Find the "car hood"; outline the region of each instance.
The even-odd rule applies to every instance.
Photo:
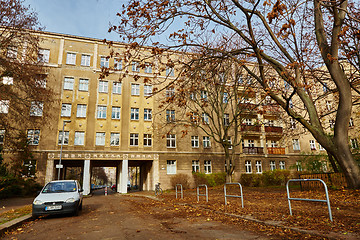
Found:
[[[78,193],[76,192],[65,192],[61,193],[42,193],[37,196],[34,201],[37,200],[39,200],[45,202],[52,202],[65,201],[70,198],[74,198],[75,200],[79,200],[80,197]]]

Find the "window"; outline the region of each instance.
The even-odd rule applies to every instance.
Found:
[[[88,91],[89,81],[88,79],[80,79],[79,82],[79,91]]]
[[[106,119],[107,106],[97,106],[97,118],[100,119]]]
[[[0,129],[0,144],[4,144],[5,134],[5,130],[4,129]]]
[[[139,109],[137,108],[131,108],[131,120],[139,120]]]
[[[31,129],[27,131],[27,137],[29,146],[30,145],[37,145],[39,144],[40,134],[40,130],[36,129]]]
[[[175,91],[174,87],[168,87],[166,90],[166,97],[169,98],[174,96],[175,95]]]
[[[144,109],[144,121],[151,121],[152,119],[152,110],[150,109]]]
[[[245,119],[245,125],[252,125],[252,119]]]
[[[61,145],[63,140],[63,145],[68,145],[69,141],[69,131],[64,131],[64,139],[63,136],[63,131],[59,131],[58,140],[58,145]]]
[[[24,170],[26,171],[22,172],[23,176],[30,177],[35,177],[36,165],[36,160],[24,160],[23,164],[24,168]]]
[[[7,100],[0,100],[0,113],[4,113],[7,114],[9,110],[9,102],[11,101]]]
[[[46,88],[46,84],[47,80],[46,79],[46,75],[40,74],[39,74],[36,79],[35,82],[35,86],[39,88],[44,88],[44,89]]]
[[[84,145],[84,138],[85,132],[81,132],[77,131],[75,132],[74,145]]]
[[[199,160],[192,160],[192,172],[200,172],[200,165]]]
[[[9,48],[8,46],[7,53],[7,57],[9,58],[16,59],[17,57],[17,47],[15,46],[10,46]]]
[[[13,85],[13,77],[5,76],[3,78],[2,76],[2,81],[4,85]]]
[[[248,147],[253,148],[255,147],[255,141],[253,139],[249,139],[248,142]]]
[[[67,53],[66,64],[75,65],[76,63],[76,53],[68,53],[70,52]]]
[[[300,150],[300,146],[299,139],[295,139],[291,140],[293,141],[293,150],[297,150],[296,151]]]
[[[140,86],[141,85],[137,84],[132,83],[131,86],[131,95],[135,96],[139,96],[140,94]]]
[[[228,103],[228,93],[224,92],[223,95],[223,103]]]
[[[120,133],[111,133],[110,140],[110,146],[119,146],[120,140]]]
[[[281,170],[285,170],[286,169],[285,166],[285,161],[279,161],[279,167]]]
[[[268,120],[267,122],[267,126],[274,126],[274,120]]]
[[[291,99],[290,98],[289,104],[289,108],[293,108],[293,103]]]
[[[168,123],[173,122],[175,122],[175,110],[166,110],[166,120]]]
[[[247,160],[246,162],[245,160],[245,167],[246,173],[252,173],[252,170],[251,161]]]
[[[290,88],[290,84],[286,81],[284,79],[284,88],[287,90],[291,89]]]
[[[119,107],[112,107],[112,119],[116,119],[119,120],[121,115],[121,108]]]
[[[104,146],[105,144],[105,132],[97,132],[96,135],[96,145],[99,146]]]
[[[147,73],[152,73],[152,65],[150,63],[146,63],[145,66],[144,72]]]
[[[332,108],[332,104],[331,101],[326,101],[326,107],[329,112]]]
[[[116,94],[121,94],[122,90],[122,83],[120,82],[113,82],[113,93]]]
[[[197,136],[191,136],[191,144],[192,148],[198,148],[199,146],[199,137]]]
[[[174,160],[167,160],[167,174],[176,174],[176,161]]]
[[[130,146],[138,146],[138,134],[136,133],[130,133]]]
[[[190,93],[190,98],[191,100],[195,100],[196,98],[196,94],[193,92]]]
[[[176,138],[175,134],[167,134],[167,147],[170,148],[175,148],[176,146]]]
[[[324,151],[325,150],[321,144],[320,143],[318,144],[319,148],[320,151]]]
[[[207,91],[203,90],[200,92],[201,99],[205,101],[207,101]]]
[[[90,66],[90,62],[91,56],[86,54],[82,54],[81,57],[81,66]]]
[[[64,80],[64,90],[73,90],[74,84],[74,78],[69,77],[65,77]]]
[[[122,61],[120,59],[116,59],[115,57],[114,62],[114,69],[117,70],[121,70],[122,68]]]
[[[328,91],[327,84],[328,83],[324,83],[323,86],[323,91],[326,92]]]
[[[210,138],[209,136],[203,136],[203,147],[206,148],[210,148],[211,147]]]
[[[310,149],[312,150],[316,150],[316,147],[315,140],[309,140],[310,145]]]
[[[256,161],[256,165],[255,163],[256,167],[256,173],[262,173],[262,165],[261,161],[257,160],[259,161]]]
[[[212,171],[211,164],[211,160],[204,160],[204,170],[205,174],[210,174]]]
[[[151,147],[152,145],[152,135],[150,134],[144,134],[144,147]]]
[[[230,122],[229,118],[229,114],[225,113],[224,112],[223,121],[224,126],[229,126]]]
[[[152,86],[150,85],[144,85],[144,96],[151,96],[152,94]]]
[[[270,161],[270,170],[275,170],[276,169],[276,165],[275,161],[271,160],[273,161]]]
[[[330,128],[334,128],[335,126],[335,120],[331,119],[330,121],[329,119],[329,126]]]
[[[139,72],[139,66],[138,68],[139,63],[134,61],[132,63],[132,71],[135,72]]]
[[[303,171],[302,166],[301,162],[297,161],[296,164],[297,171],[302,171],[302,169]]]
[[[167,67],[166,70],[166,76],[169,76],[174,77],[174,69],[172,68]]]
[[[61,116],[66,117],[70,117],[71,115],[71,111],[72,105],[70,104],[62,104],[61,112]]]
[[[358,147],[357,139],[350,139],[351,144],[351,148],[353,149],[357,149]]]
[[[270,142],[271,145],[270,146],[274,148],[278,146],[277,142],[275,140],[271,140],[271,144]]]
[[[101,57],[100,60],[100,67],[103,68],[109,68],[109,58],[105,57]]]
[[[98,91],[102,93],[107,93],[108,91],[108,82],[106,81],[99,81],[99,87]]]
[[[292,117],[290,120],[290,129],[296,129],[296,119],[295,121]]]
[[[229,145],[228,149],[232,149],[233,148],[231,136],[228,136],[227,139]]]
[[[36,101],[32,101],[31,103],[30,112],[30,116],[42,116],[43,112],[43,102]]]
[[[194,112],[189,113],[191,114],[190,119],[191,123],[196,124],[198,124],[199,120],[198,114]]]
[[[350,118],[349,125],[349,127],[354,127],[354,122],[352,118]]]
[[[50,50],[48,49],[39,49],[38,57],[38,61],[41,62],[45,63],[49,63]]]
[[[77,107],[77,113],[76,117],[81,118],[85,118],[86,116],[87,105],[83,104],[78,104]]]
[[[202,113],[202,120],[204,124],[209,124],[209,115],[205,113]]]

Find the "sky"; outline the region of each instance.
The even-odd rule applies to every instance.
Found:
[[[39,21],[46,31],[94,38],[101,39],[105,38],[109,40],[119,41],[121,40],[117,34],[109,34],[108,31],[109,22],[116,23],[119,17],[116,17],[116,13],[121,11],[121,7],[127,0],[25,0],[23,5],[29,5],[38,15]]]

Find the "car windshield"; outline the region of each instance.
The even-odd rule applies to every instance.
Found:
[[[75,192],[76,190],[76,183],[74,182],[51,182],[47,184],[43,190],[42,193],[50,193],[67,192]]]

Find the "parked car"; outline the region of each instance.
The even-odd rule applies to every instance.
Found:
[[[77,180],[60,180],[56,181],[52,181],[46,184],[43,188],[39,194],[34,200],[32,206],[32,216],[35,218],[41,215],[66,214],[72,214],[77,215],[82,208],[83,190]]]
[[[116,191],[116,184],[114,184],[111,186],[111,190]]]
[[[128,181],[127,186],[127,190],[130,191],[132,187],[130,181]],[[114,184],[111,186],[111,190],[116,191],[117,187],[116,184]]]

